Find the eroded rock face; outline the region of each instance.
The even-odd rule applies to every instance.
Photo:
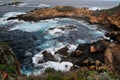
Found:
[[[112,69],[116,70],[116,71],[120,72],[120,45],[119,44],[111,43],[107,48],[105,52],[105,61],[106,65],[107,65]]]
[[[120,13],[118,12],[117,12],[112,15],[109,14],[111,13],[105,12],[101,12],[98,16],[92,15],[86,16],[89,18],[89,22],[93,24],[97,23],[95,24],[101,24],[106,25],[113,29],[113,30],[117,30],[120,29]]]
[[[10,67],[11,70],[11,74],[15,74],[20,75],[21,74],[20,71],[20,65],[15,55],[10,47],[6,44],[0,41],[0,66],[4,66],[5,70],[3,71],[7,73],[10,66],[11,68]],[[1,72],[3,70],[1,69],[0,69]],[[10,72],[9,71],[9,73],[10,73]]]

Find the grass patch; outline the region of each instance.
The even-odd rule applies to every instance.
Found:
[[[75,10],[75,8],[70,6],[64,6],[60,7],[56,7],[55,9],[59,12],[71,12]]]
[[[0,70],[5,72],[9,74],[15,73],[16,71],[12,65],[0,64]]]

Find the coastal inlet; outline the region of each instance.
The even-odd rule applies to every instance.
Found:
[[[6,20],[10,17],[14,17],[17,15],[22,14],[26,14],[23,12],[7,12],[9,13],[5,13],[0,19],[0,40],[7,42],[12,48],[21,64],[21,72],[28,75],[32,73],[34,74],[38,74],[43,73],[46,68],[51,67],[57,69],[55,70],[68,71],[73,65],[73,63],[72,62],[68,60],[65,60],[61,57],[66,56],[66,55],[57,54],[56,52],[62,48],[66,47],[67,45],[67,55],[71,55],[70,54],[71,52],[75,50],[78,45],[78,44],[89,43],[90,43],[97,40],[107,38],[103,35],[105,31],[101,29],[96,25],[91,25],[86,22],[82,20],[78,20],[69,18],[56,18],[44,20],[41,20],[37,22],[29,22],[21,20],[19,21],[18,19],[12,20]],[[58,66],[59,64],[59,67],[55,67]],[[48,58],[51,57],[53,58]]]

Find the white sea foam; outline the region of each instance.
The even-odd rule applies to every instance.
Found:
[[[58,62],[49,61],[45,63],[43,64],[45,64],[45,68],[50,68],[48,67],[53,68],[58,71],[58,70],[63,71],[69,71],[70,69],[73,65],[71,62],[60,62],[62,63]]]
[[[37,63],[41,60],[43,60],[43,55],[41,51],[40,53],[36,54],[32,59],[32,60],[34,64],[39,64]]]
[[[16,6],[23,7],[27,5],[27,3],[26,3],[21,3],[18,5]]]
[[[71,53],[72,51],[76,51],[74,50],[76,49],[78,45],[73,44],[69,44],[68,47],[69,48],[68,52]]]
[[[0,19],[0,25],[2,25],[15,22],[17,21],[18,23],[18,20],[8,20],[10,21],[6,20],[10,17],[14,17],[21,14],[25,14],[25,12],[7,12],[9,13],[5,13]]]
[[[93,11],[97,10],[101,10],[101,8],[97,7],[90,7],[89,10],[95,10]]]
[[[49,62],[47,62],[40,64],[36,65],[36,68],[38,69],[34,69],[31,73],[30,71],[26,72],[27,74],[26,75],[28,76],[32,74],[35,75],[39,75],[43,73],[44,73],[45,69],[50,68],[54,68],[57,72],[58,70],[63,72],[67,71],[71,70],[69,69],[74,65],[70,62],[65,62],[67,61],[61,62],[47,61]],[[39,67],[44,67],[42,68],[37,68]],[[23,72],[22,70],[21,72]]]
[[[45,21],[35,22],[24,22],[16,25],[12,28],[9,30],[13,30],[17,29],[25,31],[30,32],[42,31],[43,29],[43,31],[48,28],[50,27],[54,27],[56,25],[56,21],[50,20],[46,20],[48,21],[43,22]]]
[[[50,5],[43,4],[39,4],[38,7],[50,7]]]
[[[83,39],[79,39],[76,41],[78,44],[82,44],[87,42]]]
[[[35,55],[32,59],[33,61],[33,65],[34,63],[35,67],[44,67],[39,69],[41,70],[35,70],[32,72],[30,72],[26,75],[30,75],[31,73],[35,75],[37,75],[42,73],[46,70],[44,69],[51,67],[49,68],[54,68],[56,70],[65,71],[69,71],[70,69],[73,65],[71,62],[59,62],[61,60],[60,56],[62,55],[57,54],[59,55],[56,54],[54,55],[55,52],[60,49],[66,46],[62,43],[58,43],[56,46],[52,46],[48,48],[47,48],[44,50]],[[43,54],[42,53],[43,51],[47,51],[53,53],[51,54],[55,56],[55,57],[58,61],[58,62],[50,61],[43,63],[37,63],[42,60],[43,60]],[[74,45],[66,45],[69,47],[69,51],[71,51],[75,49],[77,47]]]
[[[21,14],[25,14],[25,12],[10,12],[6,13],[2,16],[6,18],[13,17],[14,17]]]

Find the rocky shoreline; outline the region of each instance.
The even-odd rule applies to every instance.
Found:
[[[119,51],[119,43],[120,41],[119,36],[119,31],[118,31],[120,26],[119,21],[120,23],[119,14],[119,10],[112,14],[106,11],[93,11],[89,10],[86,8],[81,8],[81,9],[68,6],[57,6],[59,7],[49,8],[37,9],[30,12],[30,13],[19,15],[16,17],[7,18],[9,19],[7,20],[16,19],[28,21],[37,21],[41,20],[54,18],[59,17],[67,17],[84,19],[88,21],[89,23],[94,24],[100,24],[107,27],[111,29],[112,32],[108,32],[106,35],[106,36],[111,38],[110,39],[114,41],[102,40],[89,44],[87,44],[79,45],[77,49],[72,53],[70,53],[70,56],[65,57],[65,60],[70,60],[76,62],[74,63],[80,66],[86,65],[90,65],[88,63],[84,64],[84,62],[88,61],[91,65],[91,61],[90,62],[89,59],[90,56],[90,60],[92,60],[95,68],[96,63],[94,62],[97,60],[99,60],[99,62],[106,65],[106,64],[111,66],[113,70],[114,69],[118,69],[119,72],[119,68],[117,66],[118,64],[115,64],[114,58],[115,56],[117,60],[118,59],[119,64],[120,63],[120,61],[118,57],[120,56]],[[61,53],[67,54],[67,47],[66,47],[61,50],[57,50],[59,51],[55,53]],[[47,60],[50,60],[52,55],[51,55],[46,52],[44,52],[42,53],[46,55],[43,57],[47,57],[48,59],[44,58]],[[115,47],[118,52],[116,52],[111,48]],[[120,7],[120,5],[116,6],[119,7]],[[117,28],[117,32],[116,30]],[[62,55],[64,54],[60,54]]]
[[[95,42],[91,43],[79,44],[76,49],[76,50],[70,53],[68,53],[68,47],[66,46],[62,48],[55,52],[55,56],[57,54],[61,55],[62,60],[61,61],[61,62],[66,61],[72,62],[74,64],[74,68],[87,67],[90,70],[95,70],[99,72],[100,72],[106,68],[110,70],[114,71],[119,74],[120,72],[120,35],[120,30],[119,32],[120,26],[120,15],[119,11],[114,12],[116,13],[110,14],[105,11],[99,12],[101,11],[91,11],[86,8],[82,8],[80,9],[72,7],[66,6],[58,6],[60,7],[50,8],[46,8],[34,10],[29,13],[25,14],[19,15],[16,17],[11,17],[7,19],[9,20],[16,19],[28,21],[37,21],[41,20],[54,18],[59,17],[59,18],[64,17],[68,17],[78,19],[83,19],[87,21],[92,24],[100,24],[103,26],[107,27],[109,30],[109,27],[111,32],[106,33],[105,35],[111,39],[109,40],[105,40],[107,39],[101,40],[99,40]],[[43,60],[37,62],[42,63],[48,61],[53,61],[57,60],[55,58],[50,52],[45,51],[41,54],[43,54]],[[32,36],[32,38],[30,38],[31,45],[33,44],[32,41],[34,41]],[[119,6],[116,7],[120,7],[120,4]],[[12,44],[11,44],[12,46],[14,45]],[[27,38],[26,40],[28,40]],[[77,67],[76,66],[77,64]]]

